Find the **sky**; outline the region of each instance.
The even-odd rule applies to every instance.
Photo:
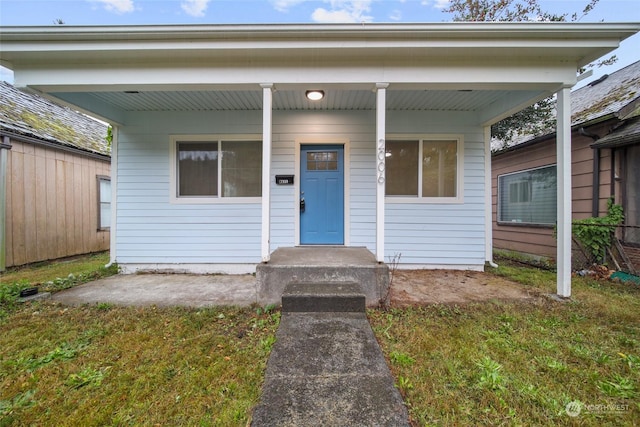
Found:
[[[444,12],[450,0],[0,0],[0,26],[42,26],[55,25],[61,21],[65,25],[139,25],[162,24],[219,24],[302,23],[408,23],[447,22],[452,20],[452,15]],[[640,0],[600,0],[590,13],[581,18],[579,22],[640,22]],[[640,60],[640,33],[622,42],[621,48],[614,52],[619,59],[614,65],[595,69],[592,77],[584,80],[581,84],[585,84],[594,79]],[[543,9],[555,13],[580,13],[589,0],[540,0]],[[12,73],[5,68],[0,68],[0,80],[12,82]]]

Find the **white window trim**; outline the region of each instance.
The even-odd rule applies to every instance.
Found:
[[[262,197],[219,197],[185,196],[177,197],[177,142],[217,142],[219,147],[221,142],[226,142],[254,140],[262,142],[262,134],[201,134],[196,135],[184,134],[179,135],[171,135],[169,145],[170,177],[169,196],[171,204],[233,204],[256,203],[261,203]],[[218,171],[218,182],[221,183],[221,169],[219,166]],[[262,180],[269,178],[264,176],[264,170]]]
[[[545,227],[552,227],[556,224],[545,223],[525,222],[517,222],[505,221],[500,218],[501,209],[500,184],[501,178],[513,175],[529,172],[556,166],[556,180],[557,178],[557,164],[555,163],[545,165],[511,172],[497,175],[496,182],[496,224],[503,226],[522,226]]]
[[[457,140],[457,162],[456,191],[456,197],[423,197],[419,196],[422,192],[422,162],[418,161],[418,196],[395,196],[385,195],[385,203],[408,203],[431,204],[460,204],[464,203],[464,136],[460,134],[391,134],[386,137],[388,144],[392,144],[388,141],[413,141],[417,140],[419,143],[419,159],[422,159],[423,149],[422,141]]]

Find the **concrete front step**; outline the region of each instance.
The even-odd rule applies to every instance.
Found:
[[[287,285],[282,296],[282,312],[364,312],[366,307],[364,294],[361,287],[358,283],[350,282],[332,282],[328,283],[292,283]]]
[[[367,306],[376,306],[387,294],[389,287],[389,270],[387,265],[377,262],[374,255],[365,248],[345,247],[297,247],[293,248],[279,248],[271,254],[271,261],[257,265],[256,274],[258,285],[257,302],[262,305],[273,304],[280,304],[285,287],[292,283],[338,283],[353,282],[359,284],[365,296],[365,302]]]

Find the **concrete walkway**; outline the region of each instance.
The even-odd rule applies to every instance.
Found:
[[[104,303],[128,306],[175,306],[198,307],[219,305],[242,306],[248,306],[257,302],[257,281],[253,275],[201,275],[179,274],[133,274],[127,275],[121,274],[91,282],[53,294],[51,299],[64,304],[73,305]]]
[[[269,359],[260,404],[255,407],[251,425],[255,427],[278,426],[409,426],[407,411],[369,324],[365,313],[328,312],[290,313],[284,312],[282,316],[275,343]]]

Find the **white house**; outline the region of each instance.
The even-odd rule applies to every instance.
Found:
[[[491,259],[491,206],[489,125],[551,94],[558,95],[558,236],[558,294],[570,296],[570,192],[570,89],[576,82],[577,69],[617,48],[620,42],[640,30],[638,23],[440,23],[428,24],[172,26],[100,27],[7,27],[0,29],[0,60],[15,72],[15,86],[42,93],[96,115],[114,125],[112,183],[113,189],[111,256],[127,271],[155,268],[200,272],[251,272],[259,262],[268,262],[275,248],[303,245],[331,245],[368,248],[380,262],[401,253],[401,267],[480,269]],[[312,101],[304,95],[313,89],[322,92],[324,98]]]

